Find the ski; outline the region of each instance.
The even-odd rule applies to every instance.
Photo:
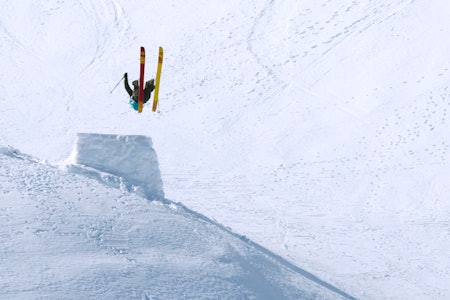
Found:
[[[143,109],[144,99],[144,85],[145,85],[144,81],[144,77],[145,57],[145,51],[144,47],[141,47],[140,54],[140,68],[139,87],[138,107],[138,112],[141,113]]]
[[[154,99],[153,104],[152,111],[155,112],[157,107],[158,102],[159,90],[161,73],[163,58],[163,48],[161,47],[159,47],[158,63],[156,76],[155,83]]]

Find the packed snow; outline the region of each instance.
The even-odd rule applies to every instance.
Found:
[[[66,171],[39,162],[15,149],[3,148],[0,152],[0,178],[2,200],[0,204],[0,219],[2,226],[0,233],[2,276],[0,280],[0,298],[5,299],[172,299],[183,298],[210,299],[214,298],[229,299],[243,298],[254,299],[306,299],[327,298],[352,299],[349,295],[326,283],[265,250],[260,246],[249,242],[210,220],[189,210],[182,205],[159,198],[147,199],[127,190],[126,184],[119,188],[91,179],[90,170],[86,173]],[[114,146],[112,150],[123,148],[123,140],[146,142],[148,148],[148,139],[137,137],[119,137],[115,145],[109,135],[90,137],[82,136],[82,140],[102,140],[104,145]],[[80,158],[90,154],[90,149],[81,146],[79,141],[77,147]],[[155,160],[151,170],[157,170],[157,164]],[[109,158],[114,160],[116,156],[110,153]],[[133,148],[143,150],[141,145]],[[156,175],[153,180],[160,182]]]
[[[71,295],[73,286],[79,286],[80,297],[94,297],[96,292],[106,297],[157,298],[298,298],[299,294],[309,298],[412,299],[448,299],[450,295],[450,201],[450,163],[449,113],[450,105],[450,78],[449,1],[399,0],[209,1],[205,2],[100,0],[23,2],[3,0],[0,21],[0,59],[3,71],[0,75],[0,238],[0,257],[2,273],[0,295],[5,298],[28,298]],[[139,76],[139,46],[146,46],[146,77],[154,77],[159,45],[165,52],[157,114],[147,106],[141,115],[131,109],[120,79],[126,71],[132,81]],[[133,173],[134,150],[148,158],[137,163]],[[224,274],[212,266],[216,260],[225,269]],[[201,245],[193,237],[202,236]]]
[[[149,199],[164,197],[163,185],[156,153],[152,146],[152,142],[150,138],[145,136],[127,136],[99,134],[79,133],[76,140],[73,151],[69,158],[64,163],[73,171],[77,171],[83,174],[91,176],[106,183],[119,188],[125,188]]]

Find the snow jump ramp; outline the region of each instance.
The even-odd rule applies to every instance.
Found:
[[[161,177],[157,155],[153,147],[151,138],[140,135],[122,135],[87,133],[78,133],[72,153],[66,162],[72,171],[83,174],[115,187],[134,192],[149,199],[164,197],[163,184]]]

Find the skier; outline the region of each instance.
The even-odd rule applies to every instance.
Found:
[[[136,80],[132,82],[133,86],[134,89],[132,90],[129,85],[128,80],[128,76],[126,72],[124,75],[124,82],[125,88],[130,97],[129,103],[134,108],[132,109],[138,110],[138,106],[139,86],[139,82],[140,81]],[[150,99],[151,93],[154,89],[155,87],[153,78],[145,83],[144,92],[144,104]]]

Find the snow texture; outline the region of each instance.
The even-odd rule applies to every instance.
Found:
[[[0,117],[0,207],[0,275],[8,265],[8,276],[1,278],[0,291],[8,291],[8,298],[51,288],[62,293],[65,288],[51,279],[64,276],[48,257],[60,253],[71,253],[70,260],[89,262],[90,258],[102,255],[117,244],[102,244],[102,232],[117,234],[131,250],[153,259],[151,245],[171,241],[170,235],[147,239],[148,205],[182,208],[201,223],[211,221],[243,242],[262,251],[294,272],[304,271],[354,297],[369,300],[425,299],[450,300],[450,134],[450,0],[338,0],[266,1],[216,0],[204,1],[50,0],[20,1],[2,0],[0,19]],[[156,198],[162,187],[154,181],[153,192],[144,192],[143,184],[114,174],[110,164],[105,171],[74,163],[61,170],[54,168],[69,156],[79,132],[122,136],[150,136],[158,158],[165,200]],[[131,81],[139,77],[139,47],[146,47],[146,80],[155,77],[159,45],[165,49],[157,114],[147,104],[140,115],[130,108],[121,78],[126,71]],[[106,277],[94,258],[90,280],[106,288],[100,292],[125,293],[118,282],[128,274],[149,279],[125,264],[113,266]],[[53,246],[40,248],[33,230],[43,228],[53,238],[41,240]],[[230,269],[245,269],[234,254],[217,261],[228,261]],[[80,237],[77,246],[62,238],[68,232]],[[164,262],[189,262],[191,256],[174,256]],[[27,268],[34,263],[42,267],[28,277]],[[67,273],[78,265],[68,260],[64,266]],[[121,198],[136,204],[129,213]],[[171,228],[173,221],[170,215],[160,227]],[[83,239],[91,233],[100,232],[99,238]],[[161,273],[176,269],[167,263],[168,269],[158,268]],[[60,237],[57,230],[71,225]],[[152,241],[141,248],[136,241]],[[90,248],[93,241],[106,248]],[[85,281],[72,281],[81,289]],[[147,298],[136,288],[137,297]],[[179,289],[176,298],[185,298]]]
[[[0,148],[0,223],[0,263],[1,267],[0,288],[0,298],[5,299],[247,299],[353,299],[353,297],[310,274],[290,264],[263,248],[235,234],[205,217],[169,200],[150,201],[133,193],[128,193],[97,181],[84,174],[69,172],[37,162],[30,157],[10,148]],[[112,136],[96,135],[95,140],[103,140],[102,145],[112,144]],[[143,137],[129,137],[130,140],[149,141]],[[148,146],[131,148],[144,150],[143,155],[149,150]],[[83,141],[91,140],[92,136],[81,135]],[[80,147],[78,157],[86,155]]]
[[[78,133],[72,154],[66,162],[76,166],[68,166],[74,171],[78,166],[78,171],[94,176],[106,182],[114,182],[112,176],[107,176],[107,174],[112,175],[121,179],[120,184],[130,190],[135,190],[148,199],[159,198],[164,198],[163,185],[156,153],[152,147],[152,142],[149,137],[141,136],[125,136],[100,134]]]

